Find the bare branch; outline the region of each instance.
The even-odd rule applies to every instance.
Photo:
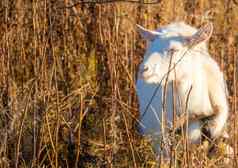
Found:
[[[65,6],[65,8],[70,8],[83,4],[101,4],[116,3],[130,3],[137,4],[150,5],[159,4],[160,2],[160,0],[155,0],[151,2],[145,2],[142,0],[136,0],[138,1],[134,0],[88,0],[84,1],[82,0],[80,1],[75,3],[71,5]]]

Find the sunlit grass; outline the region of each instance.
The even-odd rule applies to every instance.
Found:
[[[200,0],[195,2],[183,0],[175,1],[168,1],[162,0],[159,4],[143,5],[132,3],[81,4],[70,8],[65,8],[68,4],[76,2],[76,0],[53,1],[47,0],[36,1],[10,0],[1,0],[0,5],[0,94],[0,138],[0,167],[123,167],[146,167],[151,168],[160,167],[220,167],[237,166],[237,91],[236,77],[237,79],[238,19],[238,7],[235,1],[208,1]],[[137,33],[135,27],[136,23],[152,29],[176,20],[183,20],[197,27],[208,19],[202,15],[210,10],[209,16],[215,28],[209,47],[211,55],[216,59],[224,72],[229,91],[230,115],[228,126],[229,139],[227,143],[217,142],[218,149],[212,158],[206,154],[209,147],[205,144],[189,146],[189,162],[184,159],[183,145],[179,137],[175,144],[176,149],[173,161],[160,163],[154,153],[149,141],[137,133],[138,108],[135,90],[135,84],[137,68],[143,54],[145,45]],[[234,154],[228,165],[225,155],[228,143],[234,148]]]

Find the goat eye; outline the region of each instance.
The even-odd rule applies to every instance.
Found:
[[[171,54],[173,54],[178,51],[178,49],[172,48],[167,51]]]

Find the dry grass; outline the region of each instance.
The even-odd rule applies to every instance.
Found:
[[[138,111],[135,89],[136,71],[143,54],[144,44],[135,30],[135,23],[141,24],[149,28],[154,28],[175,20],[183,20],[192,25],[198,26],[207,19],[204,15],[208,10],[210,19],[215,24],[215,32],[212,37],[210,45],[210,52],[219,63],[224,71],[230,94],[229,100],[230,106],[229,130],[230,138],[229,143],[235,148],[235,155],[229,167],[237,167],[238,118],[237,111],[237,81],[238,19],[238,6],[235,0],[206,1],[202,0],[193,1],[185,0],[164,0],[156,4],[144,5],[136,3],[94,3],[80,4],[74,7],[64,8],[77,1],[71,0],[61,0],[57,1],[49,0],[1,0],[0,5],[0,94],[0,131],[0,163],[1,167],[155,167],[159,167],[149,142],[139,136],[136,130]],[[208,158],[205,153],[206,149],[202,146],[190,146],[186,153],[181,149],[177,149],[174,156],[181,161],[181,167],[227,167],[224,162],[224,155],[222,151],[217,153],[216,157]],[[174,162],[170,162],[172,168]],[[186,155],[186,159],[182,159]]]

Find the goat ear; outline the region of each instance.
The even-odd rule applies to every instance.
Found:
[[[137,24],[138,25],[136,25],[139,32],[142,37],[146,40],[151,41],[155,39],[159,34],[158,32],[149,30],[144,28],[144,27],[141,26]]]
[[[211,36],[213,31],[213,27],[212,23],[208,22],[210,23],[208,23],[200,28],[195,34],[191,36],[186,38],[185,40],[185,44],[191,46],[199,44],[199,43],[208,41]]]

